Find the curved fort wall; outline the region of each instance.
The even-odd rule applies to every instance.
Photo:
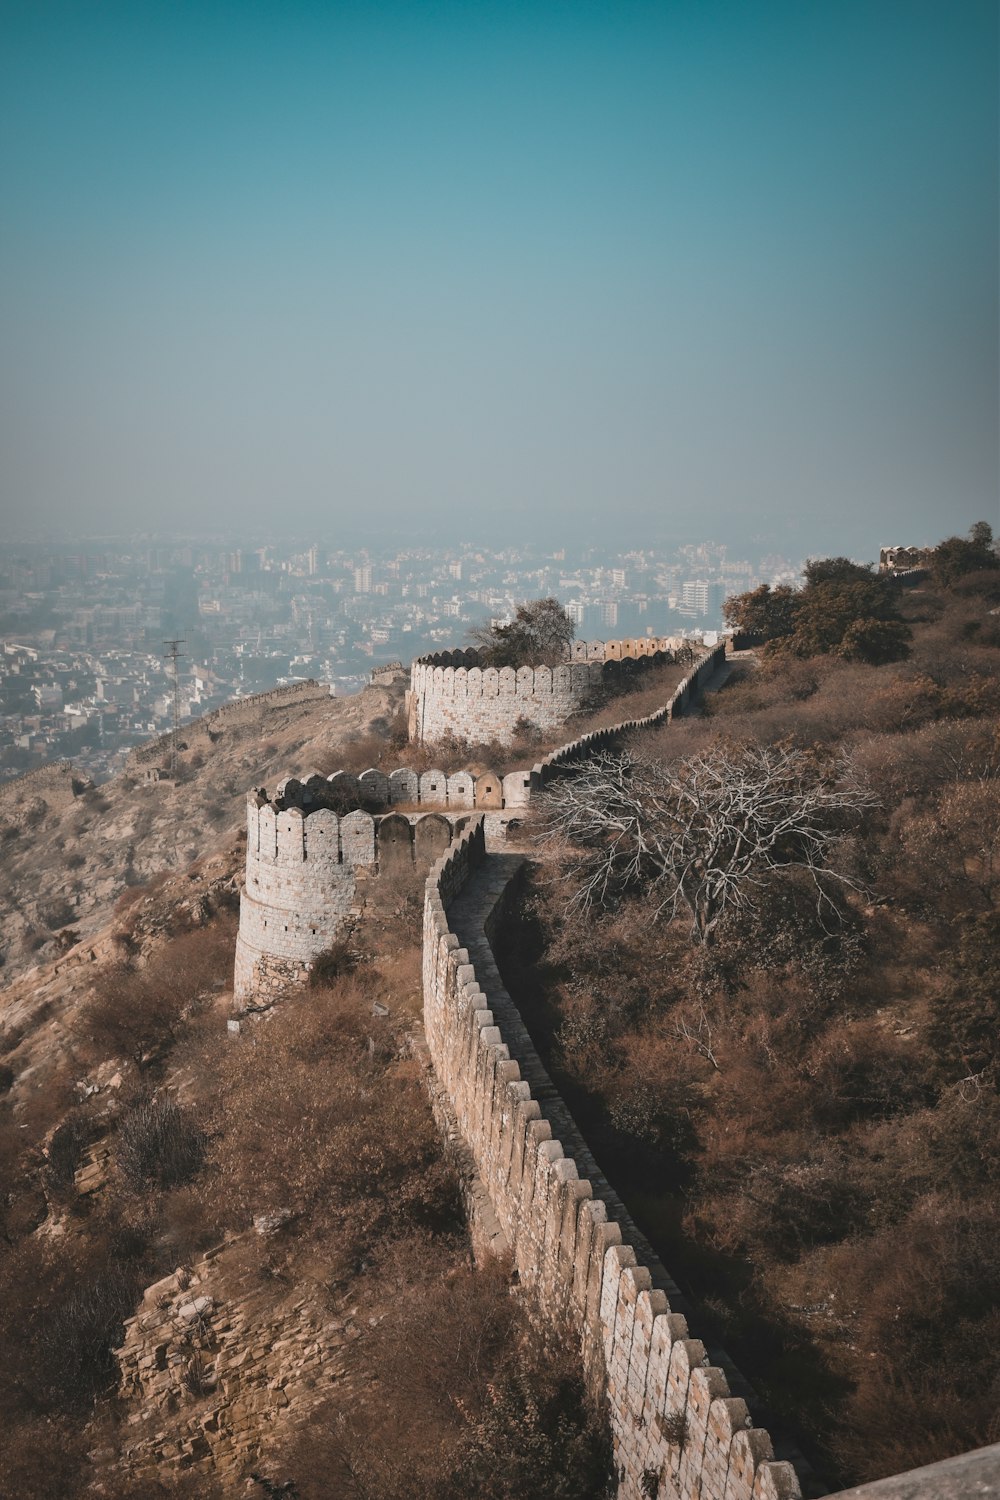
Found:
[[[182,732],[188,736],[207,734],[218,724],[252,722],[265,711],[271,708],[331,698],[332,692],[331,685],[309,679],[282,686],[257,694],[234,700],[208,712],[199,718],[182,723]],[[126,770],[142,767],[163,757],[170,749],[173,734],[168,733],[131,749],[126,762]]]
[[[488,856],[484,820],[478,820],[430,871],[425,894],[423,954],[424,1024],[432,1066],[526,1289],[545,1321],[576,1331],[590,1384],[608,1399],[621,1500],[792,1500],[801,1493],[792,1464],[776,1460],[768,1433],[754,1426],[730,1363],[689,1334],[682,1297],[603,1177],[535,1053],[521,1019],[500,984],[489,946],[504,904],[506,877],[481,882]],[[663,722],[687,705],[725,658],[721,646],[701,660],[658,712],[574,739],[531,769],[529,793],[571,770],[574,762],[610,747],[622,734]],[[471,887],[472,902],[458,918],[459,904]]]
[[[428,1047],[437,1082],[503,1237],[544,1321],[576,1331],[590,1384],[607,1398],[623,1500],[795,1500],[801,1493],[793,1466],[776,1458],[768,1432],[753,1426],[737,1374],[723,1353],[690,1336],[684,1300],[602,1175],[536,1055],[515,1007],[501,986],[491,950],[502,925],[510,873],[490,879],[485,828],[491,812],[456,820],[456,830],[440,814],[373,816],[359,807],[345,814],[320,806],[321,797],[342,804],[353,780],[359,797],[425,803],[444,806],[470,794],[476,807],[476,780],[401,771],[393,777],[376,772],[283,783],[278,809],[256,794],[249,799],[247,869],[237,962],[237,990],[253,994],[255,963],[287,962],[286,979],[305,972],[317,938],[326,947],[355,894],[357,858],[372,868],[391,868],[393,859],[419,858],[420,826],[436,823],[443,844],[426,883],[423,946],[424,1021]],[[663,722],[688,704],[725,657],[721,646],[701,660],[657,713],[572,740],[522,775],[517,805],[582,758],[610,747],[622,733]],[[859,1496],[964,1496],[971,1482],[994,1481],[1000,1462],[1000,1448],[991,1448],[851,1492]]]
[[[723,1367],[690,1332],[676,1289],[601,1176],[532,1048],[512,1002],[500,986],[487,944],[505,884],[476,882],[488,857],[482,825],[477,823],[433,868],[426,887],[423,946],[425,1031],[434,1071],[446,1094],[524,1285],[545,1320],[576,1331],[590,1385],[607,1396],[621,1500],[789,1500],[801,1494],[792,1464],[775,1460],[769,1435],[753,1426],[745,1400],[730,1388],[737,1374]],[[462,923],[450,916],[471,886]],[[470,942],[463,948],[457,925]]]
[[[313,961],[337,939],[356,906],[359,875],[391,875],[436,861],[473,812],[483,813],[490,844],[502,840],[507,820],[528,804],[532,793],[579,758],[610,747],[619,735],[665,721],[697,691],[700,683],[725,656],[721,646],[702,659],[675,690],[669,702],[651,715],[598,731],[567,743],[532,767],[500,777],[495,773],[395,770],[387,774],[373,767],[357,775],[345,772],[279,782],[273,803],[262,793],[248,797],[246,870],[237,943],[234,987],[237,1000],[244,1003],[307,977]]]
[[[544,1322],[576,1333],[590,1386],[607,1399],[621,1500],[796,1500],[802,1493],[793,1463],[777,1458],[768,1432],[754,1425],[744,1396],[753,1396],[724,1353],[691,1336],[684,1299],[600,1171],[535,1052],[523,1022],[501,982],[492,951],[502,932],[511,879],[509,868],[491,877],[483,820],[477,820],[431,870],[425,889],[423,969],[425,1035],[437,1083],[445,1098],[492,1215],[479,1210],[483,1230],[502,1233],[524,1285]],[[842,1493],[842,1500],[958,1500],[974,1492],[992,1493],[1000,1473],[1000,1443]],[[601,732],[567,745],[532,771],[532,789],[565,772],[566,763],[588,753]],[[721,661],[721,649],[703,662],[680,686],[669,708],[680,708]]]
[[[644,668],[673,661],[678,639],[645,637],[612,642],[574,642],[567,650],[567,660],[556,666],[484,667],[480,653],[474,649],[436,653],[413,662],[407,705],[409,739],[420,743],[452,736],[477,741],[512,740],[519,720],[526,720],[545,732],[557,729],[570,715],[581,710],[604,690],[613,692],[623,676]]]
[[[379,818],[360,808],[342,814],[317,804],[308,810],[254,793],[247,799],[247,842],[245,882],[242,890],[235,962],[234,994],[243,1003],[307,977],[313,961],[337,939],[355,908],[361,872],[391,875],[431,864],[450,845],[456,830],[446,817],[431,813],[411,819],[393,813]]]

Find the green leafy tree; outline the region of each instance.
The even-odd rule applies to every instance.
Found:
[[[765,584],[749,592],[729,597],[724,604],[724,614],[728,623],[739,631],[760,636],[767,642],[789,635],[794,629],[802,598],[801,592],[786,585],[780,585],[774,588]]]
[[[870,568],[839,557],[813,560],[806,566],[804,586],[800,589],[764,586],[726,600],[724,611],[728,622],[741,631],[760,635],[773,651],[805,658],[821,655],[835,655],[876,665],[905,658],[909,652],[910,629],[899,617],[897,591],[893,581],[875,576]]]
[[[824,559],[811,559],[803,569],[807,587],[825,583],[857,583],[871,581],[874,576],[871,564],[858,564],[843,556]]]
[[[895,587],[869,575],[865,581],[826,581],[805,586],[793,633],[777,641],[776,648],[800,657],[808,657],[827,654],[850,655],[851,659],[867,661],[899,659],[908,653],[909,630],[898,618]],[[882,639],[877,626],[891,623],[899,627]],[[869,627],[868,632],[858,629],[863,623]],[[870,643],[874,655],[865,654]]]
[[[873,665],[881,665],[904,659],[909,655],[910,629],[902,620],[871,618],[861,618],[851,622],[843,633],[836,653],[846,660],[863,662]]]
[[[993,537],[992,529],[987,522],[977,522],[971,529],[968,538],[953,536],[942,541],[931,553],[930,568],[933,581],[940,587],[949,587],[968,574],[1000,569],[1000,563]]]
[[[567,648],[575,633],[574,623],[559,601],[552,596],[519,605],[513,621],[506,624],[473,628],[469,637],[478,648],[482,662],[496,667],[532,664],[556,665],[565,659]]]

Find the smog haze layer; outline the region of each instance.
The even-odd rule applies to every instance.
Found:
[[[311,531],[351,546],[390,536],[442,545],[457,537],[651,545],[709,535],[802,555],[826,550],[873,557],[882,542],[928,542],[997,515],[997,11],[993,0],[819,3],[513,3],[207,4],[7,5],[0,20],[0,290],[3,465],[0,528],[7,538],[143,531]]]

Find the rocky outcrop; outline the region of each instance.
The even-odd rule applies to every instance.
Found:
[[[126,1323],[124,1344],[116,1353],[120,1369],[119,1396],[129,1409],[130,1438],[123,1442],[121,1459],[127,1469],[140,1476],[176,1467],[204,1466],[214,1477],[235,1483],[257,1459],[269,1437],[289,1423],[298,1423],[335,1393],[339,1403],[350,1403],[360,1382],[353,1350],[361,1335],[357,1306],[329,1307],[321,1289],[298,1285],[276,1300],[274,1281],[263,1281],[249,1249],[257,1235],[281,1230],[279,1215],[274,1223],[261,1221],[256,1230],[212,1251],[190,1268],[182,1268],[146,1289],[137,1314]]]

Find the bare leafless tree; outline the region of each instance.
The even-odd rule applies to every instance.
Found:
[[[675,764],[629,754],[601,754],[550,787],[544,801],[543,838],[562,848],[575,879],[574,905],[612,904],[629,890],[649,892],[658,898],[655,915],[672,918],[687,910],[692,919],[692,940],[707,945],[725,914],[752,906],[756,890],[778,870],[806,870],[813,879],[820,907],[831,901],[824,884],[830,880],[853,886],[850,877],[829,868],[830,854],[859,816],[878,801],[842,760],[824,772],[809,755],[799,751],[754,744],[738,747],[716,746]]]

